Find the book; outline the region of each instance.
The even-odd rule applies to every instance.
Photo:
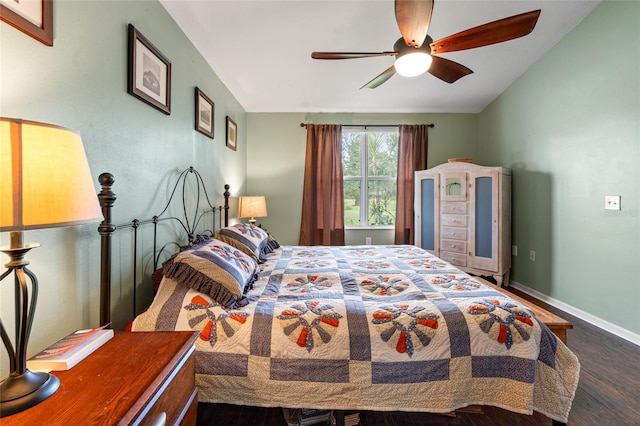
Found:
[[[27,369],[37,372],[37,371],[48,372],[54,370],[61,371],[70,369],[113,337],[114,333],[113,329],[107,329],[103,326],[98,328],[85,330],[79,330],[72,333],[35,355],[31,359],[27,360]]]

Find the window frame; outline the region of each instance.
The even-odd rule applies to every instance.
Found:
[[[364,134],[364,138],[360,138],[360,176],[345,176],[343,167],[343,187],[345,181],[351,181],[360,182],[360,190],[361,200],[365,200],[367,208],[363,208],[361,201],[360,214],[360,225],[347,225],[345,222],[345,229],[360,230],[370,229],[371,230],[380,230],[395,229],[395,215],[394,218],[394,223],[390,225],[369,225],[369,182],[375,181],[382,182],[392,182],[397,185],[397,177],[398,151],[396,154],[396,175],[392,177],[390,176],[369,176],[369,152],[368,135],[371,133],[393,133],[399,136],[399,126],[377,126],[373,128],[366,126],[358,127],[352,126],[346,129],[343,126],[342,133],[359,133]],[[396,203],[397,201],[397,192],[396,194]]]

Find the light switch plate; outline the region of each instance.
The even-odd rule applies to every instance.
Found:
[[[608,210],[621,210],[620,203],[620,196],[605,196],[605,209]]]

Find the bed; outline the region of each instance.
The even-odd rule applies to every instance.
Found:
[[[525,414],[537,411],[558,422],[566,423],[578,382],[579,364],[574,354],[524,305],[416,246],[404,245],[327,247],[281,246],[262,229],[249,224],[228,225],[229,195],[222,206],[213,209],[226,217],[215,230],[201,234],[186,228],[189,243],[161,266],[162,278],[151,306],[133,320],[132,331],[171,330],[194,330],[200,333],[196,343],[196,381],[199,401],[271,407],[296,407],[343,410],[419,411],[445,413],[471,405],[489,405]],[[111,249],[104,241],[103,235],[103,267]],[[101,229],[119,229],[106,220]],[[103,193],[109,193],[111,187],[103,185]]]

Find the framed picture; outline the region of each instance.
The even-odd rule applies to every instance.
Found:
[[[131,94],[168,115],[171,111],[171,62],[145,37],[131,24],[129,25],[128,92]]]
[[[228,116],[226,118],[226,146],[235,151],[236,151],[237,147],[237,126],[235,122]]]
[[[195,129],[210,138],[214,140],[214,119],[215,105],[213,101],[208,97],[197,87],[195,89]]]
[[[29,1],[13,0],[0,0],[0,19],[10,25],[48,46],[53,46],[53,0],[33,0]]]

